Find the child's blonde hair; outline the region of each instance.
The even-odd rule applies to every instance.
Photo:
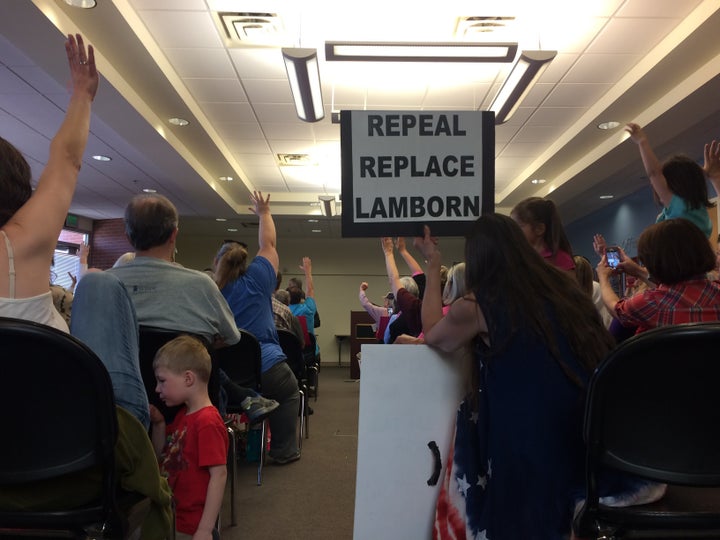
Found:
[[[209,353],[204,343],[197,338],[187,335],[182,335],[175,338],[164,345],[157,352],[153,361],[153,369],[165,368],[177,374],[187,371],[192,371],[203,383],[208,383],[210,378],[212,362]]]

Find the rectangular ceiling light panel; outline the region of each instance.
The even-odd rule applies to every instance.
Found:
[[[326,61],[375,61],[398,62],[512,62],[515,58],[517,51],[518,44],[513,42],[499,43],[467,43],[457,42],[435,43],[389,42],[325,42]]]

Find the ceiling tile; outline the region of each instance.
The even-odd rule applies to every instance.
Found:
[[[554,88],[545,101],[543,105],[549,107],[583,107],[588,108],[600,99],[606,92],[612,88],[612,84],[585,84],[563,83]]]
[[[164,52],[180,77],[185,78],[235,78],[235,73],[227,53],[224,49],[186,49],[177,48],[173,49],[166,49]]]
[[[213,122],[221,120],[227,122],[249,123],[256,119],[250,104],[246,102],[239,102],[233,103],[229,102],[213,103],[208,102],[201,104],[203,111],[208,117]]]
[[[276,141],[291,140],[314,141],[314,136],[312,126],[299,120],[297,123],[264,123],[263,128],[266,136],[271,145],[275,147]]]
[[[288,103],[293,104],[293,98],[291,89],[287,79],[252,79],[248,78],[243,80],[243,83],[248,96],[254,104],[275,104],[279,103],[286,104]]]
[[[264,79],[282,79],[287,80],[287,74],[280,49],[276,48],[266,48],[249,47],[247,48],[233,48],[228,51],[238,75],[243,79],[257,78]]]
[[[262,103],[254,105],[254,111],[258,119],[262,123],[293,123],[297,122],[299,125],[302,121],[297,116],[296,108],[294,104],[290,103],[281,103],[273,104]],[[313,124],[302,123],[311,128]],[[264,133],[269,136],[267,131]],[[326,112],[329,117],[329,111]]]
[[[612,19],[601,31],[595,40],[591,43],[586,52],[590,54],[615,53],[626,53],[632,50],[635,54],[642,55],[647,53],[656,45],[674,28],[676,21],[669,19],[649,18],[640,18]]]
[[[620,54],[587,54],[577,61],[570,69],[563,80],[564,83],[615,83],[621,79],[642,57],[640,55]]]
[[[160,9],[167,10],[193,10],[197,11],[206,9],[206,5],[204,0],[129,0],[135,9],[140,10]]]
[[[201,102],[247,102],[248,100],[241,84],[236,78],[221,79],[217,78],[184,78],[183,82],[191,93],[196,101]]]
[[[156,42],[162,48],[223,48],[223,44],[218,34],[217,28],[209,12],[203,11],[163,11],[145,10],[140,12],[140,16]]]

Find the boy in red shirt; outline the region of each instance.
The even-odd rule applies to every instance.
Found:
[[[156,354],[153,365],[157,382],[156,391],[168,406],[185,405],[167,427],[162,413],[151,404],[152,442],[160,461],[161,472],[167,475],[176,505],[176,521],[177,539],[209,540],[213,538],[214,527],[221,508],[227,474],[226,465],[229,440],[225,426],[217,410],[212,404],[208,395],[208,385],[211,369],[211,360],[207,349],[198,339],[188,336],[179,336],[166,344]]]

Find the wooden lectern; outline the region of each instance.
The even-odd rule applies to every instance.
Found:
[[[357,355],[361,350],[361,344],[377,344],[378,342],[375,336],[374,321],[366,311],[351,311],[350,332],[350,378],[355,379],[360,379],[360,370]]]

